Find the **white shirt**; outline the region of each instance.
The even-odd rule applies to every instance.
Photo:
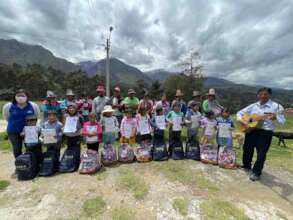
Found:
[[[268,130],[274,131],[276,122],[280,124],[284,124],[286,120],[285,119],[283,112],[284,110],[283,106],[282,106],[279,104],[270,100],[269,101],[262,105],[258,102],[255,103],[250,105],[243,109],[238,112],[237,113],[237,120],[240,120],[243,115],[246,114],[256,114],[264,117],[265,113],[275,113],[276,115],[276,121],[268,120],[264,120],[264,122],[261,129]]]

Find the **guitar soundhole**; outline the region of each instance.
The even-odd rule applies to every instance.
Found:
[[[249,122],[252,123],[253,121],[253,119],[249,119]]]

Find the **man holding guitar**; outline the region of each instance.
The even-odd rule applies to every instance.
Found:
[[[264,87],[258,90],[257,95],[259,101],[255,103],[248,106],[237,113],[237,120],[241,125],[246,132],[244,144],[243,149],[243,168],[247,170],[251,170],[251,165],[254,152],[254,148],[256,148],[257,158],[252,170],[252,172],[250,176],[250,180],[254,181],[259,180],[261,175],[264,164],[266,159],[266,155],[268,151],[271,144],[273,132],[275,128],[275,123],[284,124],[285,122],[285,118],[283,113],[284,109],[281,105],[277,103],[270,100],[273,91],[269,88]]]

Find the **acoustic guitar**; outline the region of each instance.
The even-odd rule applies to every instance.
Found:
[[[256,129],[260,129],[261,128],[263,124],[263,120],[259,120],[259,118],[260,116],[256,114],[246,114],[242,116],[242,120],[246,121],[248,123],[248,127],[246,127],[240,122],[237,123],[237,128],[242,132],[247,133],[251,131]]]

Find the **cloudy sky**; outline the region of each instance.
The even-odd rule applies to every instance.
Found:
[[[13,38],[31,44],[39,44],[50,50],[57,56],[65,58],[73,62],[103,58],[106,54],[102,45],[108,35],[109,25],[114,27],[111,38],[112,48],[111,55],[119,58],[128,63],[144,70],[162,68],[171,70],[178,67],[178,63],[186,57],[192,51],[198,51],[200,55],[199,63],[203,65],[205,75],[220,77],[236,82],[248,84],[256,84],[293,89],[293,0],[266,0],[262,1],[250,0],[180,0],[140,1],[76,0],[16,0],[14,1],[0,1],[0,38]]]

